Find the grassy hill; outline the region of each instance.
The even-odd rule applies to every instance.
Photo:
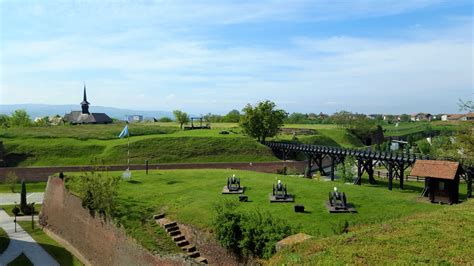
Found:
[[[459,265],[468,265],[474,263],[474,253],[472,252],[474,244],[474,199],[455,206],[448,206],[437,211],[419,213],[397,219],[382,221],[378,224],[363,226],[358,226],[351,228],[350,232],[342,235],[318,239],[311,239],[277,253],[268,263],[272,265],[326,265],[330,264],[345,265],[349,264],[370,265],[394,264],[398,265],[417,264],[446,265],[450,264]]]
[[[9,166],[51,166],[103,164],[125,164],[127,160],[127,140],[117,138],[125,124],[113,124],[111,125],[90,125],[37,127],[0,129],[0,138],[3,142],[7,156],[7,162]],[[130,158],[132,164],[142,164],[146,160],[152,163],[191,162],[249,162],[274,161],[278,160],[268,148],[258,143],[253,139],[242,134],[240,129],[233,123],[226,123],[214,124],[212,130],[194,130],[186,131],[180,130],[178,123],[152,123],[148,124],[130,124]],[[362,146],[359,140],[345,130],[326,125],[312,125],[313,133],[309,135],[299,136],[299,141],[303,143],[336,146]],[[292,135],[282,134],[275,139],[291,139]],[[230,131],[228,135],[218,134],[223,130]],[[294,127],[299,125],[290,125]]]

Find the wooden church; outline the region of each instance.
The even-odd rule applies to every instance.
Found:
[[[89,113],[89,107],[90,103],[87,100],[86,90],[86,86],[84,85],[83,101],[80,103],[82,111],[73,111],[65,115],[63,119],[65,123],[76,124],[109,124],[113,122],[111,118],[107,114],[103,113]]]

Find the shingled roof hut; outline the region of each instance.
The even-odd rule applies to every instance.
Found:
[[[425,191],[424,195],[428,196],[431,202],[438,202],[451,204],[458,203],[459,199],[459,185],[461,170],[459,162],[435,160],[417,160],[411,171],[411,176],[425,177]]]

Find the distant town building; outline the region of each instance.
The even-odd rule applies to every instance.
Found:
[[[144,119],[142,115],[127,115],[126,117],[126,121],[130,122],[128,123],[137,122],[142,122]]]
[[[446,114],[441,116],[441,120],[444,121],[473,121],[474,119],[474,112],[469,112],[471,113],[463,114]]]
[[[86,90],[86,86],[84,84],[84,88],[83,101],[79,104],[81,104],[81,111],[73,111],[68,114],[65,114],[64,118],[63,118],[65,122],[72,124],[108,124],[113,122],[111,118],[107,114],[103,113],[89,113],[89,106],[90,104],[87,100]]]
[[[420,113],[416,114],[413,114],[411,117],[411,121],[431,121],[432,117],[432,115],[428,113]]]

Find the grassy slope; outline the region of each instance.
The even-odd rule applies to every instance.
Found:
[[[433,122],[407,122],[399,123],[399,126],[397,127],[393,124],[383,126],[384,130],[385,130],[384,135],[387,136],[406,136],[410,135],[424,132],[427,128],[427,127],[431,127],[432,130],[443,132],[449,132],[456,131],[459,127],[460,123],[454,123],[460,121],[435,121]]]
[[[333,237],[321,239],[312,239],[276,254],[269,262],[273,265],[283,265],[347,264],[380,265],[389,263],[394,264],[470,264],[474,263],[474,254],[472,250],[474,243],[474,200],[469,200],[468,202],[454,206],[449,206],[439,211],[415,214],[399,219],[384,222],[380,224],[353,228],[349,233]]]
[[[249,196],[250,202],[242,203],[239,208],[243,211],[253,210],[257,208],[287,220],[289,224],[303,232],[320,237],[334,235],[334,230],[347,220],[352,225],[378,223],[399,217],[436,210],[441,210],[446,207],[419,201],[418,197],[421,184],[407,185],[408,189],[404,191],[388,191],[385,186],[371,186],[366,184],[359,186],[305,179],[297,176],[283,176],[245,171],[223,170],[202,170],[154,170],[147,176],[141,171],[135,171],[132,180],[121,182],[119,194],[119,210],[118,218],[135,238],[139,232],[142,239],[141,220],[165,209],[168,217],[204,229],[211,230],[215,214],[214,210],[216,203],[225,200],[238,201],[237,195],[221,195],[222,188],[225,184],[227,177],[234,173],[241,178],[242,185],[247,188],[245,194]],[[328,194],[335,185],[348,194],[348,201],[355,204],[360,213],[354,214],[330,215],[324,207]],[[276,177],[288,185],[289,193],[296,195],[296,203],[304,204],[308,213],[294,213],[292,204],[270,204],[267,196],[271,192],[272,184],[276,183]],[[74,191],[74,181],[69,181],[68,185]],[[387,206],[391,206],[391,211],[387,212]],[[149,239],[156,237],[150,234]]]
[[[73,265],[82,265],[82,263],[68,251],[58,243],[45,234],[41,229],[37,223],[35,226],[35,230],[31,228],[31,221],[19,221],[20,226],[31,235],[31,237],[41,245],[60,265],[64,266]]]
[[[152,163],[187,162],[241,162],[276,161],[277,159],[268,148],[241,134],[236,124],[228,123],[215,124],[212,130],[202,130],[182,131],[178,129],[176,123],[160,123],[162,124],[134,124],[130,125],[130,147],[131,163],[144,163],[145,159]],[[94,164],[121,164],[126,163],[127,140],[116,138],[123,126],[122,124],[105,125],[54,126],[45,128],[9,129],[0,129],[0,136],[4,142],[5,149],[14,163],[9,166],[87,165]],[[332,125],[287,125],[291,127],[311,128],[317,130],[317,134],[298,136],[303,143],[336,146],[361,146],[360,141],[343,129],[336,128]],[[229,135],[218,134],[223,129],[231,131]],[[289,139],[291,135],[282,135],[276,139]],[[167,124],[167,128],[159,125]]]
[[[192,131],[181,131],[169,134],[136,136],[130,137],[130,147],[131,163],[143,163],[147,159],[152,163],[183,162],[188,162],[253,161],[273,161],[277,160],[268,148],[256,142],[250,138],[235,134],[225,135],[220,135],[218,130],[196,130]],[[58,138],[47,140],[40,138],[30,138],[24,139],[17,138],[13,139],[6,139],[4,143],[7,151],[24,154],[30,154],[18,166],[75,165],[87,165],[93,163],[120,164],[126,163],[127,149],[127,140],[123,139],[104,140],[90,139],[86,141],[70,138]]]
[[[10,240],[6,232],[0,227],[0,254],[2,254],[7,248],[9,244]]]

